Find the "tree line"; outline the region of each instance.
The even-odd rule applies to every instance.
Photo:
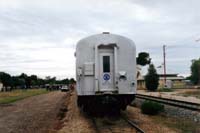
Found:
[[[3,84],[5,91],[14,89],[18,89],[18,88],[22,89],[26,89],[34,87],[43,87],[47,84],[51,85],[56,84],[63,84],[68,85],[74,83],[76,83],[75,82],[74,78],[69,78],[71,79],[66,78],[61,80],[57,80],[56,77],[52,77],[48,76],[43,79],[44,78],[40,78],[36,75],[30,75],[30,76],[24,73],[21,74],[17,76],[12,76],[9,74],[5,72],[0,72],[0,82],[3,83]]]
[[[194,59],[192,60],[192,64],[190,68],[191,70],[191,76],[187,77],[187,79],[191,80],[194,85],[200,85],[200,58],[198,59]]]

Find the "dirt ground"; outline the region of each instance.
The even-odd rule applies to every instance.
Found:
[[[77,92],[73,91],[66,101],[65,106],[66,106],[68,111],[66,112],[66,116],[64,118],[61,122],[61,129],[57,132],[60,133],[95,133],[96,131],[94,126],[91,120],[81,111],[80,110],[77,106],[76,101],[77,98],[76,93]]]
[[[21,100],[12,104],[8,105],[0,105],[0,133],[46,133],[44,132],[53,133],[93,133],[97,132],[96,128],[93,122],[90,117],[89,117],[78,108],[76,102],[77,97],[75,91],[72,91],[65,93],[58,91],[54,91],[56,92],[51,92],[46,94],[35,96]],[[168,128],[158,123],[153,123],[150,116],[141,114],[140,110],[132,107],[128,107],[126,111],[123,112],[131,119],[135,121],[138,125],[140,127],[145,131],[149,133],[165,133],[167,132],[172,133],[177,131]],[[106,118],[101,118],[104,119]]]
[[[159,123],[154,123],[152,119],[150,118],[152,117],[141,113],[140,109],[137,109],[139,108],[129,106],[126,111],[122,112],[125,113],[126,113],[127,116],[132,120],[142,129],[146,132],[149,133],[176,133],[180,131],[174,131],[174,129],[171,129],[162,125]]]
[[[55,123],[56,118],[57,120],[57,115],[62,104],[65,100],[67,96],[67,94],[59,91],[56,91],[41,95],[39,95],[35,96],[24,99],[8,105],[0,105],[0,133],[43,133],[52,131]]]
[[[72,92],[70,97],[66,100],[65,106],[66,106],[68,111],[66,112],[66,116],[61,120],[59,133],[96,133],[97,131],[95,126],[91,119],[81,111],[80,110],[77,106],[76,103],[76,93],[74,92]],[[151,118],[150,116],[142,114],[138,108],[132,107],[129,106],[126,111],[125,111],[121,113],[125,113],[130,119],[135,121],[141,129],[142,128],[145,132],[150,133],[174,133],[177,132],[172,129],[166,127],[158,123],[154,123]],[[118,123],[119,122],[114,121],[114,123]],[[120,133],[120,129],[119,131],[115,131],[119,133]],[[102,118],[103,121],[106,118]]]

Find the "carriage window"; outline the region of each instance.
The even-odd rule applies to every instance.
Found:
[[[110,72],[110,56],[103,56],[103,72]]]

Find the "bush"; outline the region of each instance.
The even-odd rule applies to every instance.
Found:
[[[155,115],[159,113],[160,112],[164,111],[164,105],[162,105],[159,103],[151,101],[146,101],[142,103],[141,109],[142,113],[151,115]]]
[[[157,73],[155,68],[153,64],[150,64],[149,66],[147,75],[145,77],[145,84],[146,88],[150,91],[156,91],[158,87],[159,83],[159,75]]]

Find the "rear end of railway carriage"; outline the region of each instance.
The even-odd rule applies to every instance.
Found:
[[[104,108],[110,107],[116,110],[125,110],[127,105],[131,103],[131,102],[135,97],[137,84],[136,75],[136,50],[135,45],[133,41],[125,37],[119,35],[111,34],[107,32],[103,32],[105,33],[90,36],[81,40],[77,43],[76,50],[76,75],[77,83],[76,88],[78,97],[77,104],[85,110],[94,110],[98,111]]]

